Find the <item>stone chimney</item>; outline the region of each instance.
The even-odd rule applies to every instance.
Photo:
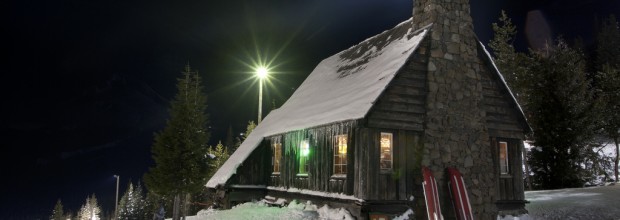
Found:
[[[469,0],[414,0],[413,28],[417,29],[432,24],[429,43],[427,83],[429,89],[426,104],[426,112],[424,140],[424,147],[422,165],[427,166],[433,171],[438,183],[442,209],[445,219],[456,219],[448,190],[447,167],[456,167],[462,172],[469,192],[475,219],[495,219],[497,215],[497,209],[495,205],[496,189],[493,172],[493,156],[485,119],[486,115],[482,105],[483,92],[480,69],[485,68],[478,54],[478,42],[474,32],[470,9]]]
[[[473,28],[473,23],[470,14],[470,9],[469,0],[414,0],[413,19],[414,30],[415,30],[433,23],[433,27],[431,31],[432,43],[431,51],[435,53],[435,58],[441,51],[446,59],[452,60],[456,55],[464,58],[471,59],[477,56],[477,42]]]

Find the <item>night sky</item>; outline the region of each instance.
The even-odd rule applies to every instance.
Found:
[[[394,26],[411,17],[413,0],[345,0],[335,1],[321,0],[152,1],[71,1],[11,0],[4,6],[2,80],[2,106],[0,123],[1,145],[0,219],[34,219],[48,217],[57,199],[61,198],[65,207],[75,213],[90,194],[95,193],[106,214],[114,211],[115,173],[121,176],[121,195],[130,179],[137,182],[153,163],[150,153],[153,133],[162,129],[168,116],[168,104],[175,93],[176,80],[187,62],[203,76],[208,100],[212,136],[210,145],[224,139],[230,125],[236,134],[243,132],[248,120],[256,120],[258,88],[248,65],[259,57],[272,62],[273,79],[264,94],[264,111],[268,112],[272,105],[280,106],[321,60]],[[471,0],[475,31],[485,45],[492,38],[491,27],[503,8],[518,26],[517,45],[521,50],[560,35],[569,40],[581,36],[586,45],[592,45],[597,21],[612,13],[620,16],[619,0]]]

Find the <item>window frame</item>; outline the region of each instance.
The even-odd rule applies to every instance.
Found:
[[[499,162],[498,166],[500,173],[500,175],[505,176],[510,175],[511,168],[510,167],[510,159],[509,161],[510,154],[509,147],[510,143],[507,141],[503,140],[499,140],[497,141],[498,151],[498,162]],[[502,160],[502,150],[504,150],[504,157]]]
[[[394,168],[394,133],[392,132],[387,131],[383,132],[380,132],[379,139],[379,167],[380,173],[389,173],[393,172]],[[389,160],[382,158],[383,154],[383,145],[382,140],[384,136],[385,135],[389,135]],[[382,165],[385,161],[389,162],[389,168],[383,168]]]
[[[274,141],[272,145],[272,175],[279,175],[281,171],[280,168],[281,163],[282,159],[282,146],[281,142],[277,141]]]
[[[339,135],[335,135],[334,138],[332,145],[333,154],[332,161],[332,176],[335,177],[346,177],[348,166],[348,142],[349,138],[347,134],[341,134]],[[344,154],[340,151],[342,147],[343,145],[344,147]],[[338,166],[339,167],[341,172],[337,173],[336,171]],[[336,163],[338,157],[340,159],[340,163]],[[344,138],[344,143],[341,142],[342,138]]]
[[[299,159],[298,163],[297,176],[307,176],[309,172],[307,171],[309,171],[310,143],[309,139],[305,139],[300,142],[299,147]],[[304,146],[308,147],[307,148],[307,155],[303,155]]]

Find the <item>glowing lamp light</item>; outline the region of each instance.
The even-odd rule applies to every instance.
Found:
[[[266,77],[267,77],[268,73],[268,69],[265,67],[261,66],[257,68],[256,71],[257,76],[262,79]]]

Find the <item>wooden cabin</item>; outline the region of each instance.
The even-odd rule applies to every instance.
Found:
[[[422,165],[429,167],[437,178],[444,216],[448,219],[454,218],[446,177],[446,167],[457,167],[464,176],[476,219],[495,219],[499,215],[517,215],[526,213],[525,206],[522,161],[524,135],[530,131],[522,111],[482,43],[478,42],[473,30],[468,0],[416,0],[413,17],[390,30],[381,33],[322,61],[282,107],[271,112],[255,129],[236,151],[206,184],[207,188],[215,191],[222,205],[227,208],[242,202],[267,198],[274,200],[299,200],[345,208],[358,219],[366,219],[382,216],[392,217],[412,208],[417,219],[426,219],[421,170]]]

